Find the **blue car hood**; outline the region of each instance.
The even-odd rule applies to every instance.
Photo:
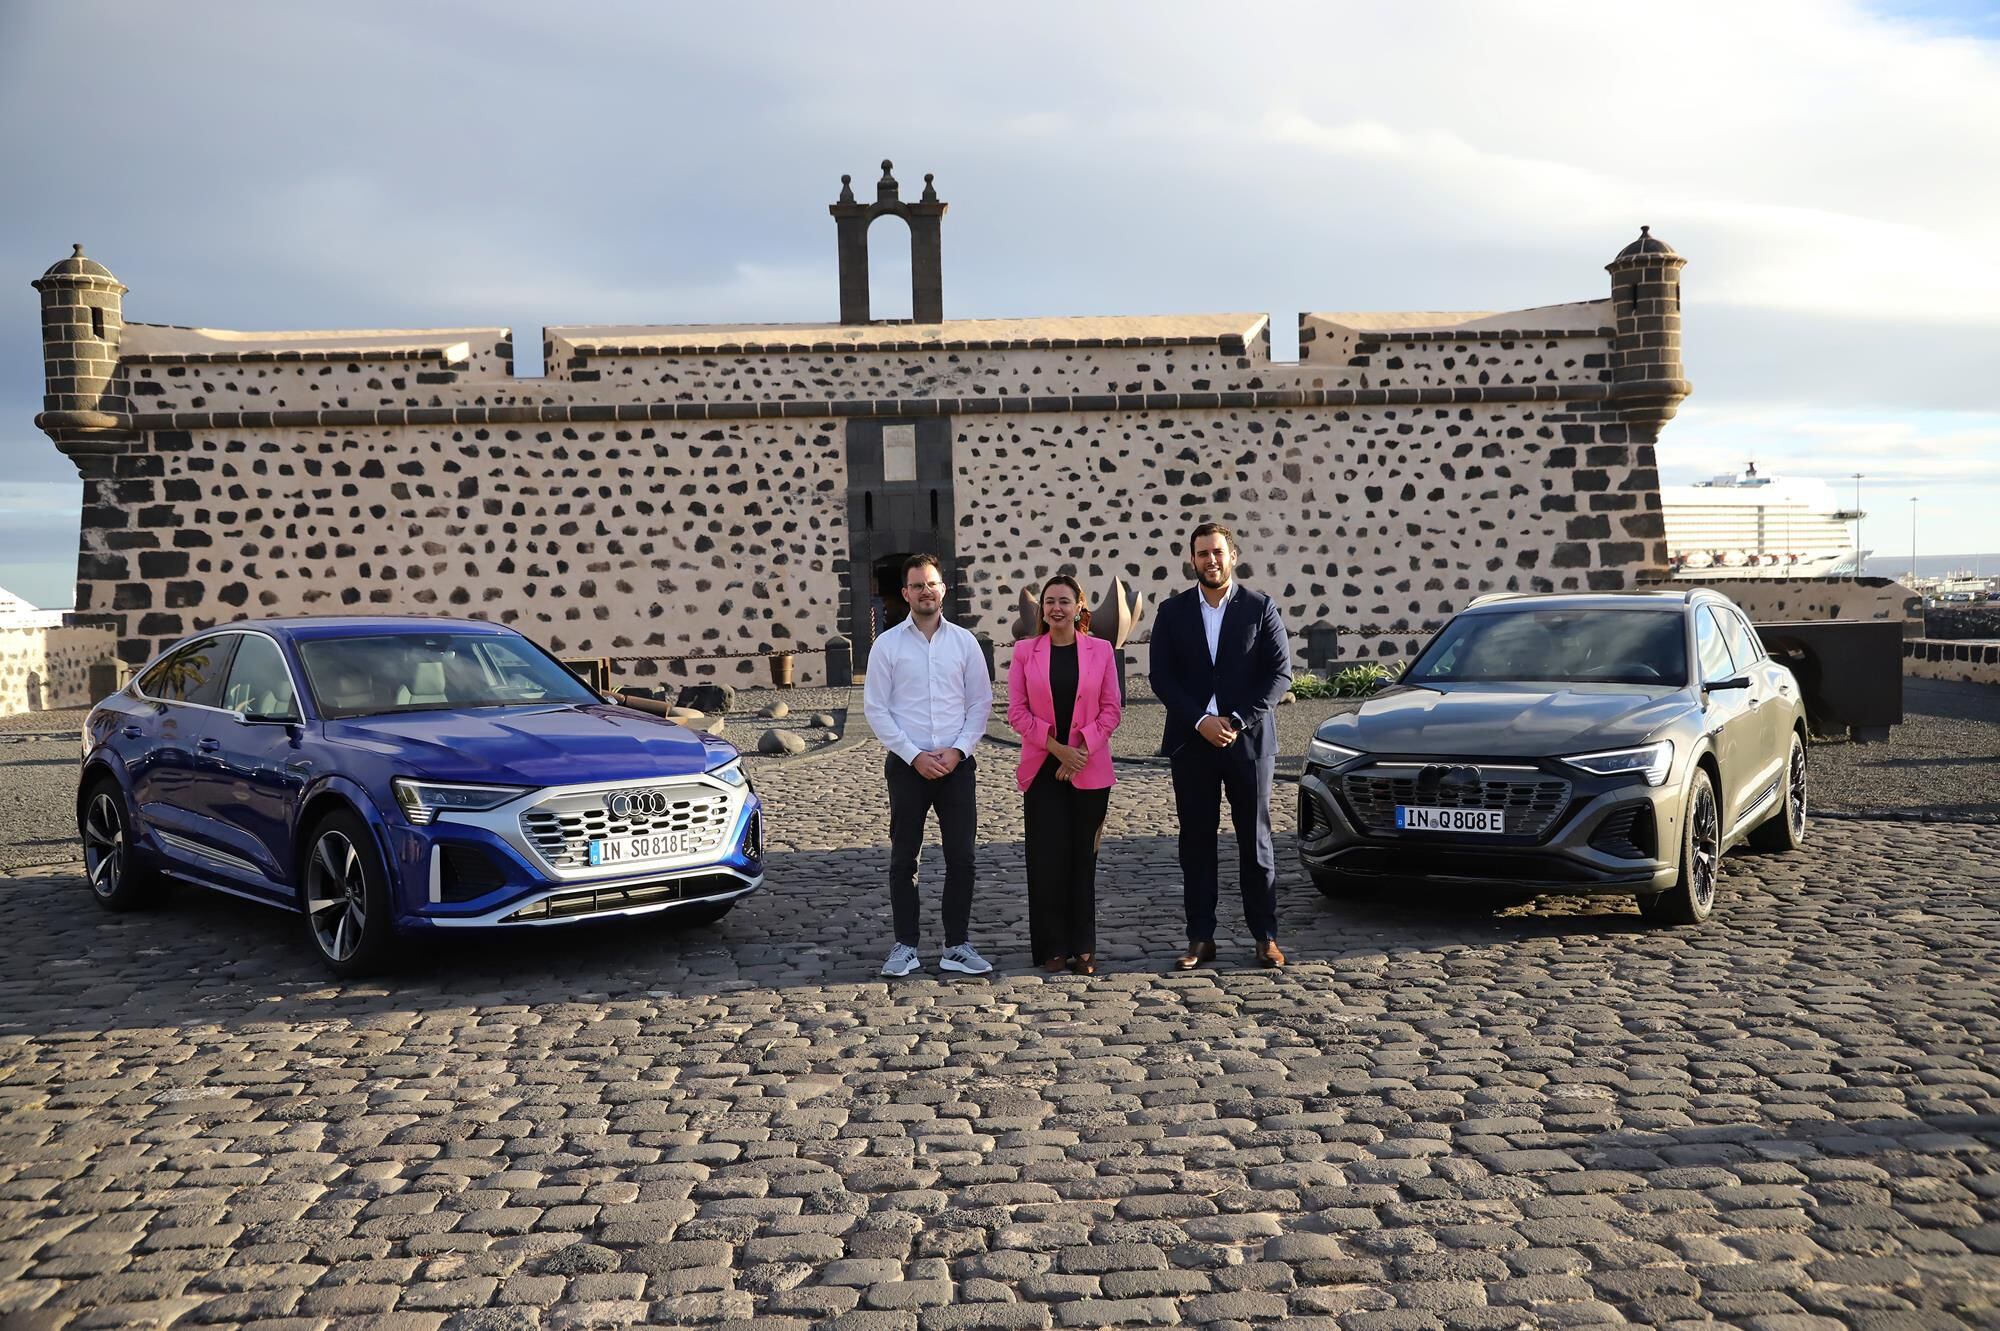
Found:
[[[442,780],[533,786],[551,786],[683,776],[709,770],[736,755],[732,746],[662,718],[611,706],[535,706],[410,712],[328,722],[324,732],[328,741],[374,752],[408,774]]]

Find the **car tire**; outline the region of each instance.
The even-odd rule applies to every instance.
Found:
[[[1678,879],[1673,887],[1663,892],[1639,896],[1638,903],[1642,914],[1653,923],[1672,926],[1696,924],[1708,919],[1713,910],[1721,869],[1720,812],[1713,784],[1706,771],[1696,768],[1690,780],[1688,798],[1682,822]]]
[[[166,882],[158,870],[133,843],[129,811],[121,787],[108,775],[99,775],[86,790],[81,806],[78,823],[86,872],[86,881],[100,907],[119,912],[156,906],[165,898]]]
[[[737,903],[735,899],[695,905],[669,912],[668,919],[676,928],[695,928],[715,923],[727,916]]]
[[[1808,802],[1808,756],[1803,742],[1795,732],[1791,737],[1780,807],[1749,834],[1748,843],[1754,850],[1764,853],[1786,853],[1798,849],[1805,840]]]
[[[314,826],[305,841],[300,891],[308,936],[327,967],[341,977],[363,976],[384,968],[392,958],[395,937],[384,871],[371,830],[359,816],[343,810],[327,815]]]

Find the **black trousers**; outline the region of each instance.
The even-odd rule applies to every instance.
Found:
[[[1227,795],[1238,842],[1240,886],[1245,919],[1251,936],[1259,941],[1276,937],[1276,863],[1269,808],[1276,760],[1251,758],[1241,741],[1219,750],[1197,734],[1172,755],[1171,768],[1180,829],[1178,848],[1184,880],[1184,904],[1190,943],[1214,941],[1219,880],[1218,839],[1222,795]]]
[[[1080,789],[1055,777],[1056,762],[1047,762],[1024,793],[1025,846],[1032,959],[1038,964],[1056,956],[1071,957],[1095,952],[1095,878],[1098,834],[1107,813],[1110,789]]]
[[[935,780],[925,778],[894,754],[886,755],[885,769],[890,809],[890,888],[896,941],[914,947],[920,942],[919,905],[916,878],[927,813],[936,811],[946,868],[943,909],[945,947],[967,942],[974,878],[976,792],[975,759],[967,757],[947,777]]]

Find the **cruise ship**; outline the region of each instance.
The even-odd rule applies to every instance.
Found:
[[[1865,514],[1839,506],[1832,487],[1822,480],[1759,475],[1754,461],[1740,474],[1723,475],[1689,485],[1661,486],[1662,510],[1670,566],[1674,576],[1684,578],[1743,577],[1810,578],[1856,576],[1867,552],[1856,548],[1853,525]]]

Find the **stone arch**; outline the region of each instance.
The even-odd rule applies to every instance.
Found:
[[[851,189],[851,176],[843,176],[840,198],[828,208],[837,225],[840,294],[840,322],[845,325],[870,323],[869,228],[881,216],[894,214],[909,225],[913,323],[937,323],[943,320],[941,266],[941,219],[949,206],[937,198],[932,175],[926,175],[924,192],[916,203],[903,203],[890,160],[884,159],[875,202],[860,204]]]
[[[915,299],[914,230],[893,214],[883,213],[869,220],[867,228],[870,322],[916,321]],[[885,224],[877,231],[877,223]]]

